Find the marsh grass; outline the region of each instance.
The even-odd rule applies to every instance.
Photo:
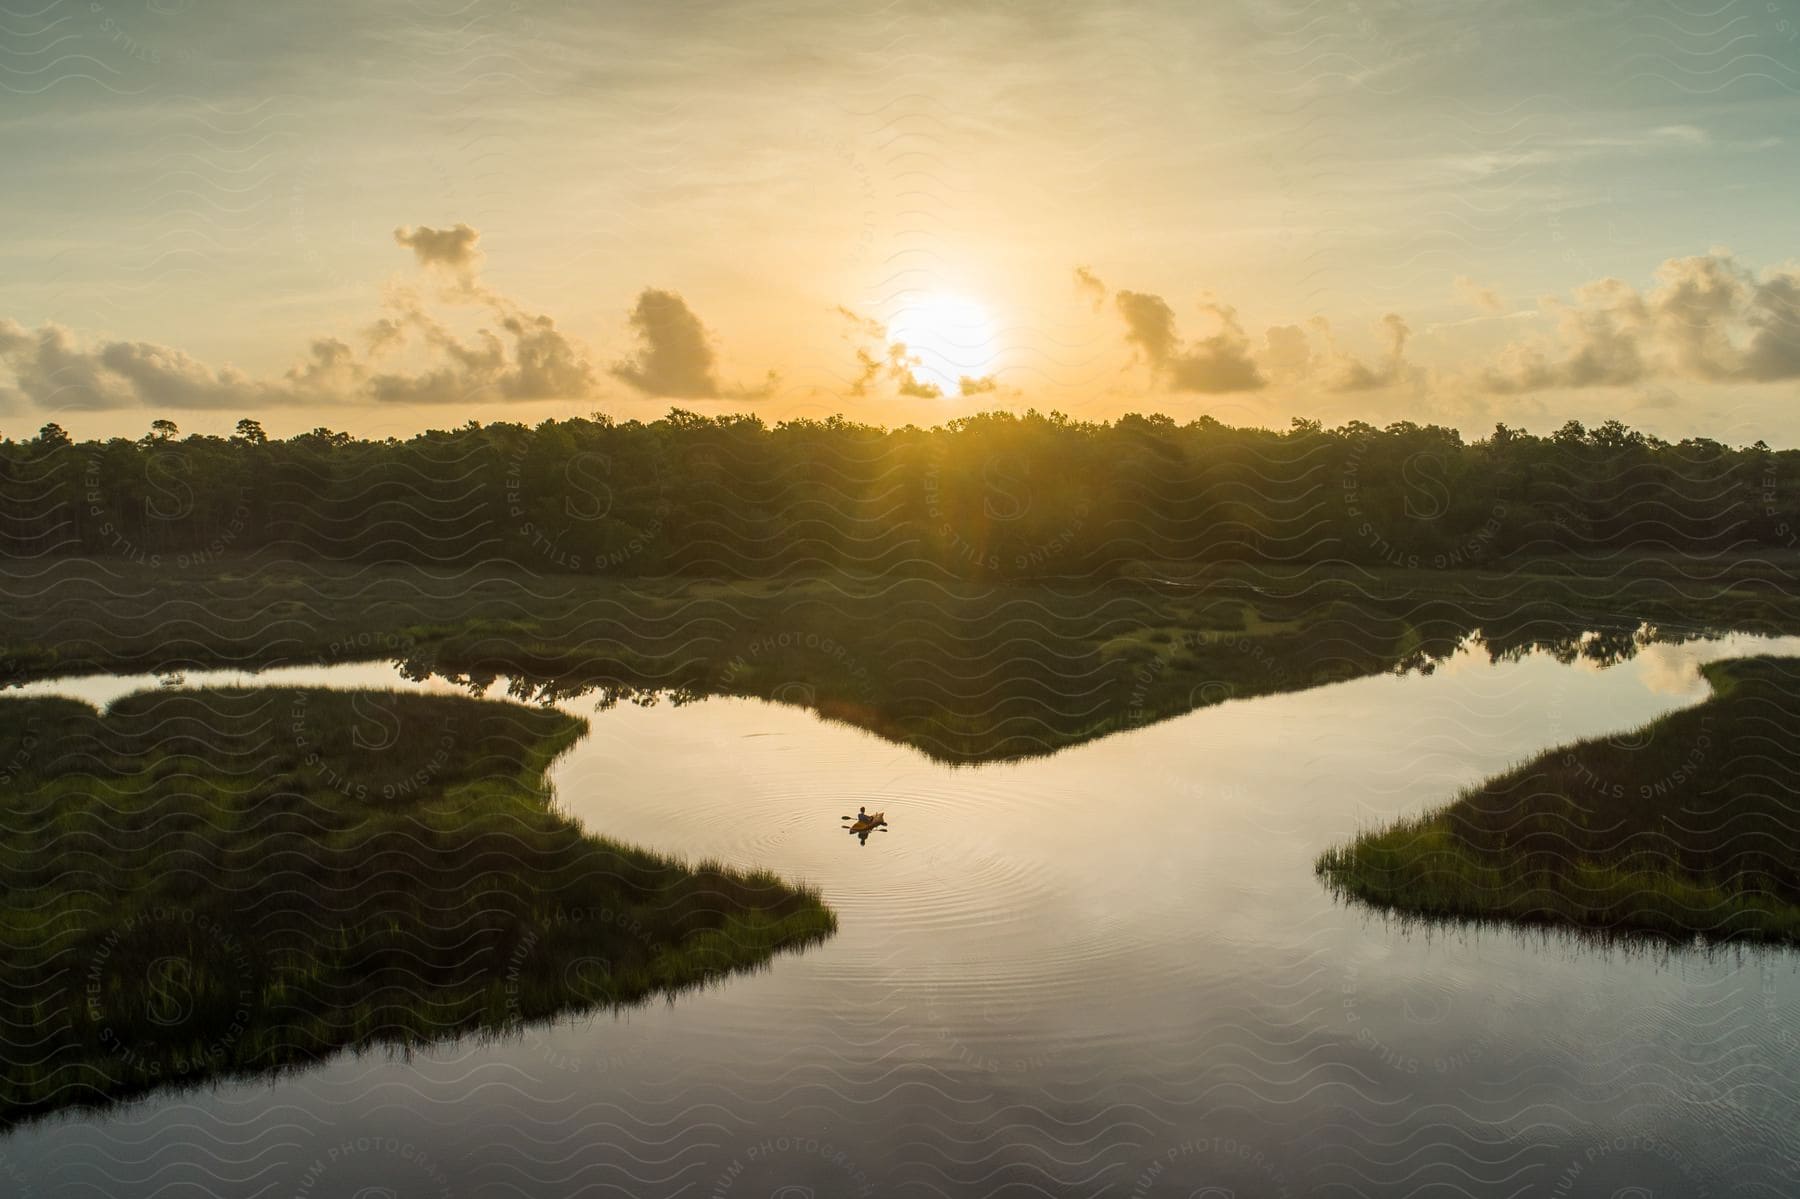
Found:
[[[13,763],[0,794],[0,928],[8,950],[0,965],[0,1123],[69,1105],[103,1103],[164,1084],[283,1069],[350,1047],[418,1045],[468,1033],[505,1033],[562,1013],[630,1004],[704,983],[831,934],[836,922],[815,891],[710,862],[691,865],[589,835],[548,807],[543,772],[586,728],[560,711],[453,697],[290,689],[145,691],[122,698],[104,715],[67,699],[0,700],[0,762]]]
[[[976,583],[921,573],[793,575],[751,579],[610,579],[481,567],[459,571],[262,560],[220,563],[179,573],[74,558],[33,565],[29,577],[0,578],[10,618],[0,630],[0,678],[14,680],[87,671],[141,671],[390,658],[416,677],[440,674],[479,690],[504,677],[516,698],[539,699],[594,692],[610,703],[743,695],[802,705],[952,763],[1027,758],[1228,699],[1283,692],[1385,671],[1428,670],[1477,632],[1496,658],[1538,649],[1603,662],[1632,654],[1645,621],[1681,636],[1717,625],[1759,631],[1800,630],[1800,595],[1776,585],[1796,568],[1748,558],[1709,564],[1684,582],[1667,562],[1645,559],[1547,564],[1535,572],[1371,571],[1360,567],[1143,563],[1119,576]]]
[[[1698,707],[1670,714],[1636,731],[1556,749],[1465,794],[1438,811],[1359,836],[1318,859],[1318,874],[1340,895],[1408,915],[1532,922],[1675,939],[1800,941],[1800,697],[1800,662],[1758,656],[1704,666],[1715,694]]]

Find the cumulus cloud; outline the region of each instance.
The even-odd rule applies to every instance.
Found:
[[[1329,322],[1317,317],[1302,323],[1267,326],[1259,348],[1253,349],[1233,307],[1213,299],[1200,304],[1201,311],[1212,318],[1217,330],[1208,337],[1187,341],[1181,338],[1173,308],[1159,295],[1122,289],[1111,296],[1125,326],[1125,339],[1149,366],[1154,377],[1171,390],[1212,394],[1257,390],[1275,383],[1294,385],[1308,383],[1343,392],[1377,389],[1399,382],[1412,372],[1404,353],[1412,331],[1400,314],[1388,312],[1375,326],[1385,353],[1371,363],[1338,346]],[[1090,294],[1105,294],[1103,285],[1085,268],[1076,268],[1077,285],[1094,284]]]
[[[716,398],[723,392],[716,374],[716,355],[703,324],[678,293],[646,287],[628,317],[640,345],[635,355],[614,365],[612,373],[638,389],[652,395],[679,398]]]
[[[1750,331],[1749,341],[1743,353],[1742,368],[1748,377],[1761,381],[1785,380],[1800,377],[1800,273],[1791,272],[1771,273],[1757,285],[1745,316],[1745,322]]]
[[[233,367],[212,368],[178,349],[144,342],[109,342],[98,351],[100,364],[127,382],[142,403],[161,406],[219,407],[237,405],[261,392],[263,386]]]
[[[478,283],[477,230],[461,224],[450,230],[401,228],[395,241],[412,249],[421,265],[454,268],[458,278],[443,298],[451,305],[482,310],[492,325],[461,336],[430,313],[417,295],[403,286],[391,290],[384,313],[367,328],[362,352],[332,335],[313,338],[303,359],[279,377],[257,379],[231,366],[213,367],[176,348],[138,341],[102,341],[89,346],[70,330],[52,323],[30,331],[15,321],[0,320],[0,368],[12,381],[0,384],[0,406],[31,405],[47,409],[100,409],[128,407],[257,409],[275,405],[371,401],[430,403],[491,399],[533,399],[588,396],[595,390],[596,373],[584,348],[561,332],[550,317],[532,312]],[[410,346],[425,360],[406,369],[387,361]]]
[[[420,266],[449,268],[457,274],[457,285],[444,291],[442,299],[452,305],[485,309],[495,327],[481,327],[462,337],[429,312],[416,294],[402,287],[389,294],[386,313],[366,329],[367,357],[363,364],[350,363],[334,344],[324,360],[315,342],[316,375],[364,390],[367,397],[383,403],[453,403],[482,399],[521,400],[584,397],[594,392],[598,375],[585,349],[558,329],[553,318],[530,310],[479,282],[479,232],[464,223],[445,230],[403,227],[394,231],[396,243],[412,248]],[[414,370],[377,370],[374,363],[416,342],[424,351],[430,365]]]
[[[460,336],[419,307],[407,307],[379,329],[379,353],[386,353],[406,341],[408,329],[417,334],[430,353],[435,365],[415,372],[367,372],[367,395],[380,402],[445,403],[484,399],[522,400],[586,396],[594,390],[597,375],[585,351],[558,330],[550,317],[524,312],[497,301],[494,309],[499,331],[483,327],[467,338]]]
[[[372,322],[364,332],[369,352],[373,354],[383,353],[396,347],[404,342],[406,327],[402,320],[392,315],[385,315]]]
[[[1319,316],[1304,323],[1268,327],[1258,362],[1272,381],[1284,384],[1313,384],[1338,393],[1380,389],[1406,380],[1414,369],[1404,356],[1411,332],[1407,322],[1397,313],[1387,313],[1375,325],[1375,334],[1385,349],[1380,358],[1370,363],[1340,346],[1330,322]]]
[[[472,270],[478,265],[480,256],[477,247],[480,235],[476,229],[464,223],[459,223],[448,229],[435,229],[428,226],[403,226],[395,229],[393,235],[396,243],[412,249],[419,264],[423,266],[441,266],[459,271]]]
[[[1492,315],[1502,314],[1506,308],[1505,302],[1495,289],[1478,284],[1467,275],[1457,275],[1453,281],[1453,285],[1458,296],[1471,307],[1479,311]]]
[[[3,390],[8,409],[31,405],[48,408],[88,409],[117,407],[132,402],[128,383],[105,369],[96,354],[79,344],[73,332],[62,326],[48,323],[32,331],[15,320],[0,320],[0,362],[14,378]]]
[[[546,315],[517,314],[504,320],[501,327],[513,338],[515,394],[520,397],[571,395],[586,394],[594,384],[594,373],[583,352],[567,337],[558,331],[553,320]]]
[[[1201,310],[1214,318],[1219,328],[1211,336],[1184,344],[1178,338],[1173,310],[1161,296],[1121,289],[1113,300],[1126,325],[1126,340],[1140,351],[1153,372],[1170,390],[1212,394],[1260,389],[1267,383],[1251,355],[1249,344],[1232,307],[1212,302],[1202,303]]]
[[[1543,306],[1557,317],[1560,348],[1550,351],[1536,344],[1516,343],[1502,351],[1496,363],[1482,372],[1481,378],[1490,392],[1517,393],[1556,387],[1578,387],[1633,384],[1647,375],[1647,366],[1639,344],[1647,313],[1644,303],[1634,290],[1618,280],[1603,280],[1577,289],[1573,306],[1551,301]]]
[[[999,390],[998,380],[992,375],[973,377],[964,375],[959,378],[959,394],[966,397],[981,394],[993,393]]]
[[[229,407],[266,403],[283,395],[280,386],[261,382],[232,367],[213,368],[178,349],[144,342],[110,340],[87,345],[68,328],[50,322],[32,331],[14,320],[0,320],[0,363],[13,376],[12,384],[0,387],[0,401],[9,407],[33,406],[49,409],[92,410],[147,405],[194,407]]]
[[[1270,326],[1265,331],[1265,347],[1261,358],[1268,373],[1277,381],[1294,382],[1310,375],[1316,359],[1308,331],[1297,324]]]
[[[1800,271],[1784,267],[1758,275],[1724,252],[1666,260],[1657,270],[1655,286],[1644,292],[1619,279],[1601,279],[1574,290],[1571,303],[1551,298],[1540,303],[1557,321],[1556,336],[1551,341],[1509,345],[1480,376],[1490,391],[1521,392],[1552,388],[1631,385],[1652,377],[1677,377],[1709,382],[1769,382],[1800,378]]]
[[[285,373],[289,383],[300,390],[325,396],[354,393],[360,386],[366,374],[364,365],[350,346],[337,338],[318,338],[311,344],[309,357]]]
[[[1388,313],[1377,323],[1376,331],[1386,348],[1382,359],[1374,365],[1367,364],[1352,354],[1333,350],[1326,372],[1326,386],[1335,391],[1348,392],[1376,389],[1394,384],[1403,378],[1407,369],[1404,353],[1411,329],[1397,313]],[[1329,327],[1321,320],[1318,325],[1329,339]]]

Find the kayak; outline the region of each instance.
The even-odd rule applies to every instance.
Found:
[[[869,815],[865,818],[854,821],[849,827],[849,831],[853,833],[864,832],[886,823],[884,813],[879,812]]]

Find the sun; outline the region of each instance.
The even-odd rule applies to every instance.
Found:
[[[929,293],[909,297],[888,322],[886,331],[889,344],[904,344],[910,357],[918,359],[913,371],[915,379],[937,385],[945,395],[956,395],[963,377],[979,378],[992,373],[999,355],[997,329],[986,306],[961,294]]]

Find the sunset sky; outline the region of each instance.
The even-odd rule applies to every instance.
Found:
[[[1614,416],[1661,434],[1800,445],[1800,3],[1343,3],[875,2],[593,5],[525,0],[234,5],[178,0],[27,0],[0,15],[5,235],[0,241],[0,433],[23,438],[51,419],[79,435],[139,434],[157,416],[206,432],[254,415],[275,435],[324,424],[364,435],[591,412],[650,419],[671,407],[930,424],[987,407],[1058,409],[1088,419],[1141,410],[1246,423],[1436,420],[1482,435],[1498,420],[1535,429]]]

